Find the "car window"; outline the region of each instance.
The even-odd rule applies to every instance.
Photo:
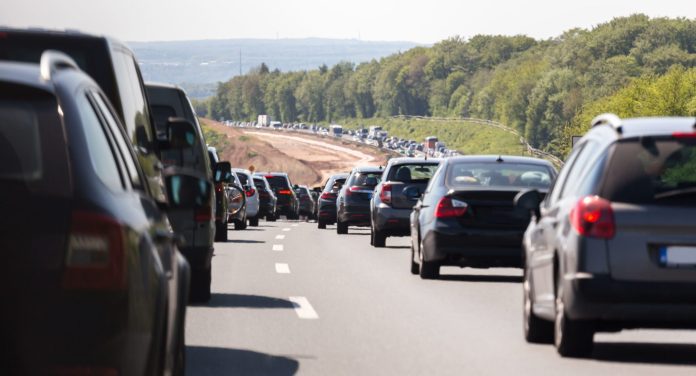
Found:
[[[266,179],[274,190],[281,189],[289,189],[290,185],[288,184],[288,180],[283,176],[279,176],[269,175],[265,177],[267,178]]]
[[[382,174],[381,170],[377,172],[357,172],[352,175],[350,182],[350,186],[354,186],[373,187],[377,185],[381,180]]]
[[[560,195],[562,188],[567,177],[569,172],[583,149],[585,145],[584,143],[574,147],[561,170],[555,180],[552,186],[543,203],[542,202],[543,206],[551,206],[556,203]]]
[[[440,164],[435,172],[429,181],[427,186],[425,190],[425,194],[431,191],[434,185],[440,178],[440,176],[443,172],[441,171],[445,170],[444,163]]]
[[[149,150],[152,148],[152,143],[153,139],[149,125],[148,112],[145,105],[145,100],[143,96],[143,92],[133,58],[128,54],[121,51],[114,52],[114,58],[116,73],[120,77],[119,84],[119,90],[122,101],[123,113],[123,120],[128,131],[128,136],[134,144]]]
[[[133,156],[131,146],[125,138],[111,110],[102,94],[91,92],[91,98],[93,98],[111,131],[112,136],[116,141],[121,157],[124,160],[126,169],[132,185],[137,188],[142,188],[142,182],[136,162]]]
[[[390,169],[387,181],[394,181],[408,183],[415,183],[419,182],[424,183],[429,180],[437,169],[438,165],[430,163],[431,164],[404,164],[393,166]]]
[[[264,189],[266,189],[264,181],[262,179],[258,179],[254,178],[253,181],[254,179],[255,186]]]
[[[613,201],[640,204],[648,204],[686,206],[696,206],[696,144],[693,140],[661,139],[644,138],[643,140],[623,140],[616,144],[601,192],[601,196]]]
[[[450,189],[468,188],[474,186],[512,188],[534,188],[547,189],[551,184],[553,173],[547,165],[528,163],[500,162],[475,162],[463,161],[450,163],[447,174],[446,185]]]
[[[246,174],[239,172],[236,173],[236,174],[238,178],[242,185],[250,185],[249,182],[248,177]]]
[[[89,158],[96,174],[103,183],[109,188],[114,191],[122,191],[125,187],[115,157],[116,151],[113,146],[109,141],[103,124],[102,124],[86,94],[78,96],[76,101],[78,106],[82,122],[82,127],[85,137]]]
[[[591,141],[587,141],[582,152],[575,161],[573,167],[569,172],[566,180],[562,187],[559,195],[559,199],[562,199],[567,196],[572,195],[577,189],[583,178],[592,166],[592,162],[596,160],[598,156],[598,151],[600,146],[597,142]]]

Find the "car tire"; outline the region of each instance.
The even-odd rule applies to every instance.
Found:
[[[411,246],[411,253],[410,266],[410,270],[411,274],[416,275],[420,274],[419,273],[419,264],[414,261],[415,257],[415,249],[412,243]]]
[[[258,217],[254,217],[249,219],[249,225],[253,227],[257,227],[259,224],[259,219]]]
[[[245,230],[247,227],[247,221],[246,216],[241,220],[237,220],[234,222],[235,228],[235,230]]]
[[[372,239],[372,245],[377,248],[384,248],[386,245],[386,236],[383,231],[375,230],[372,231],[373,234]]]
[[[318,229],[326,229],[326,223],[320,220],[317,221],[318,227]]]
[[[206,303],[210,301],[211,295],[211,267],[201,270],[200,269],[195,272],[192,271],[192,278],[190,290],[190,301],[197,303]]]
[[[532,284],[530,278],[530,274],[526,266],[523,273],[523,327],[525,340],[529,343],[533,343],[550,344],[554,342],[554,323],[540,318],[533,313],[533,303]]]
[[[339,220],[337,220],[337,226],[336,228],[337,234],[347,234],[348,232],[348,225]]]
[[[184,376],[186,367],[186,356],[185,333],[184,327],[182,324],[181,329],[180,337],[177,344],[176,354],[176,358],[173,371],[173,376]]]
[[[554,343],[558,353],[563,357],[582,358],[588,357],[592,354],[593,344],[594,328],[591,322],[571,319],[567,315],[563,300],[563,289],[561,281],[557,278],[557,283],[556,302],[555,306],[556,312],[554,324]]]
[[[272,214],[266,216],[266,221],[271,222],[275,222],[276,220],[276,216]]]
[[[221,223],[217,221],[215,223],[215,232],[214,241],[218,242],[227,241],[226,237],[222,237],[226,234],[227,230],[227,223]]]
[[[421,279],[435,279],[439,277],[439,272],[440,266],[438,262],[434,261],[428,261],[424,260],[422,249],[422,245],[419,254],[419,274]]]

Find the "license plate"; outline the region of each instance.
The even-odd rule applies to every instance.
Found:
[[[696,267],[696,247],[692,246],[664,246],[660,248],[660,264],[669,267]]]

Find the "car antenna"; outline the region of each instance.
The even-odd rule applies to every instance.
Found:
[[[505,161],[503,160],[501,155],[500,154],[496,160],[496,162],[500,163]]]

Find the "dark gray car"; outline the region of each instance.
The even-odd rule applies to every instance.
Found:
[[[522,241],[525,251],[524,296],[525,336],[528,342],[554,342],[561,356],[587,356],[592,352],[594,332],[615,331],[627,328],[692,328],[696,326],[696,185],[696,118],[651,118],[622,120],[614,115],[603,115],[593,120],[593,127],[574,148],[552,189],[540,205],[537,191],[522,192],[516,199],[518,206],[531,210],[534,214]]]
[[[409,218],[413,207],[422,193],[424,192],[429,180],[437,169],[440,162],[440,159],[408,158],[391,158],[385,168],[382,181],[376,186],[370,205],[371,227],[371,245],[378,247],[385,247],[386,238],[392,236],[410,236]]]

